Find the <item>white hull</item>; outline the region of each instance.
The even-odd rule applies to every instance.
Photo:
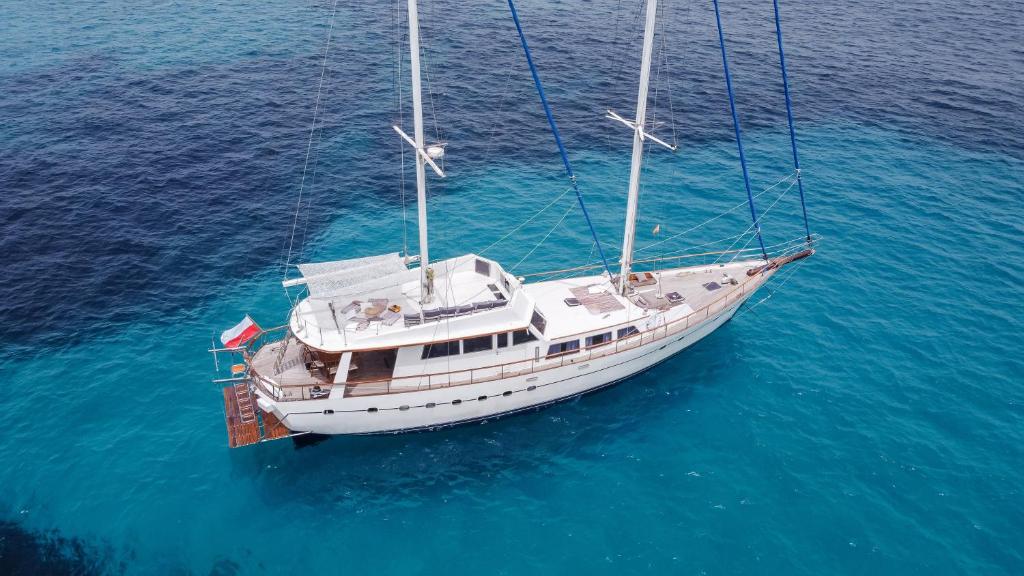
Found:
[[[392,394],[284,402],[276,402],[261,396],[259,403],[265,410],[272,411],[293,432],[331,435],[397,433],[432,429],[497,417],[554,403],[611,385],[644,371],[678,353],[711,333],[731,318],[753,292],[752,291],[701,323],[629,349],[593,357],[585,353],[577,354],[578,358],[566,357],[563,366],[537,371],[529,374],[484,382]]]

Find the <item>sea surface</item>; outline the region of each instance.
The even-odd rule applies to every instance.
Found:
[[[413,171],[390,125],[411,126],[402,2],[87,0],[57,3],[0,1],[0,574],[126,573],[131,574],[1024,574],[1024,7],[1018,2],[781,0],[811,230],[821,236],[817,253],[763,291],[730,323],[682,355],[612,389],[533,413],[439,432],[389,437],[335,438],[299,449],[289,440],[229,451],[209,343],[248,312],[265,327],[283,323],[290,304],[280,282],[289,263],[416,249]],[[428,80],[427,133],[447,145],[444,181],[430,175],[430,231],[434,258],[481,252],[522,274],[595,261],[595,251],[560,164],[504,2],[421,0]],[[676,153],[653,148],[645,165],[638,242],[644,256],[729,245],[749,224],[710,1],[664,1],[650,97],[654,131],[680,145]],[[642,18],[637,0],[520,0],[520,15],[603,246],[614,261],[621,236],[631,135],[604,111],[633,115]],[[722,0],[722,13],[750,169],[767,245],[784,243],[802,235],[799,196],[783,180],[792,170],[770,0]]]

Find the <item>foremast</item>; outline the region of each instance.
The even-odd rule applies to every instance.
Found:
[[[638,207],[639,189],[643,158],[644,141],[648,138],[657,143],[675,151],[675,146],[670,145],[644,132],[646,121],[646,113],[657,8],[657,0],[646,0],[646,14],[635,122],[631,123],[609,110],[608,117],[620,122],[633,129],[634,133],[622,253],[620,260],[621,266],[619,288],[621,294],[627,295],[630,289],[628,280],[632,264]]]

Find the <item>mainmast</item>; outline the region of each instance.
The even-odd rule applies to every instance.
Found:
[[[633,256],[640,179],[642,166],[644,141],[647,138],[674,151],[674,147],[644,132],[653,45],[657,7],[657,0],[647,0],[646,5],[646,17],[635,123],[631,123],[609,110],[608,117],[633,128],[634,134],[624,236],[621,260],[621,268],[619,290],[624,295],[628,294],[629,288],[628,276],[629,277]]]
[[[421,296],[420,301],[424,303],[430,302],[434,291],[433,272],[430,267],[427,216],[425,166],[429,165],[440,177],[444,177],[444,173],[433,160],[424,143],[424,134],[421,81],[419,31],[418,21],[417,0],[408,0],[409,42],[410,51],[411,77],[414,118],[414,137],[410,138],[399,126],[393,126],[396,132],[408,143],[413,146],[416,152],[416,172],[420,261]],[[434,145],[428,150],[438,157],[443,154],[443,145]]]
[[[416,168],[419,244],[420,254],[421,303],[430,302],[434,290],[433,283],[433,274],[430,268],[427,217],[425,170],[424,150],[424,133],[421,86],[419,31],[418,21],[417,0],[408,0],[409,41],[411,58],[412,96],[413,100],[415,146],[417,150],[416,159]]]

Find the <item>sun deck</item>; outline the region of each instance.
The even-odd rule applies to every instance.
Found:
[[[546,337],[551,340],[647,318],[660,311],[676,310],[674,316],[681,316],[704,307],[721,296],[724,288],[733,286],[746,278],[746,271],[759,265],[761,261],[744,262],[686,268],[678,268],[655,272],[637,272],[631,275],[631,295],[627,298],[621,296],[605,276],[590,276],[547,281],[524,285],[524,290],[534,301],[537,309],[547,320]]]
[[[684,304],[695,310],[705,307],[721,295],[723,289],[736,285],[746,279],[746,271],[764,263],[758,261],[753,262],[716,265],[704,267],[669,270],[658,272],[637,273],[647,278],[648,284],[635,285],[636,295],[630,299],[646,309],[664,309]]]
[[[524,328],[531,304],[518,297],[518,282],[495,263],[470,255],[435,263],[432,267],[436,274],[434,293],[426,304],[421,304],[420,283],[415,270],[406,270],[383,278],[369,289],[325,295],[312,293],[295,308],[290,321],[292,332],[305,343],[322,350],[344,351],[436,340],[439,324],[455,338],[462,332],[471,333],[483,325],[509,329]]]

